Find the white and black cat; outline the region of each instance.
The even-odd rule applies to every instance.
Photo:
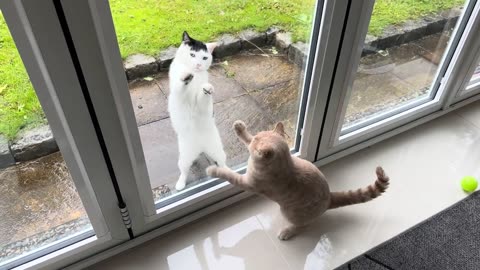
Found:
[[[205,43],[196,40],[190,37],[187,32],[183,32],[182,42],[176,53],[175,57],[170,67],[169,73],[170,91],[168,103],[168,108],[172,125],[177,135],[179,151],[179,158],[178,165],[181,173],[176,185],[176,189],[180,190],[184,188],[189,170],[193,162],[201,153],[205,153],[216,162],[218,166],[222,167],[226,165],[226,155],[223,149],[223,145],[216,125],[213,113],[213,103],[212,96],[214,89],[208,79],[208,70],[212,62],[212,53],[217,43]]]

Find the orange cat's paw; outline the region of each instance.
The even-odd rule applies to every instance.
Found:
[[[243,132],[246,128],[246,126],[244,122],[240,120],[238,120],[234,122],[233,126],[234,130],[238,133],[236,134]]]
[[[289,227],[282,229],[277,235],[278,239],[284,241],[291,239],[292,237],[296,235],[297,232],[295,228],[291,227]]]
[[[214,165],[207,167],[206,170],[207,175],[214,177],[218,176],[217,175],[217,173],[218,167]]]

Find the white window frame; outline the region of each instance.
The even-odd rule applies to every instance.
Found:
[[[117,204],[117,199],[92,120],[74,69],[55,11],[53,1],[37,0],[0,1],[0,8],[8,26],[51,128],[94,230],[78,233],[27,253],[0,264],[0,269],[43,269],[62,268],[79,260],[124,242],[130,239]]]
[[[474,98],[480,94],[480,83],[477,82],[471,83],[471,79],[474,72],[480,63],[480,35],[477,34],[480,32],[480,4],[478,0],[477,3],[472,13],[472,17],[467,26],[469,30],[469,34],[462,37],[461,44],[461,50],[456,51],[452,64],[449,68],[448,74],[459,79],[455,81],[447,78],[447,82],[451,82],[445,86],[453,89],[444,106],[444,110],[451,106],[458,106],[458,103],[462,104],[473,98]]]
[[[479,3],[475,0],[469,1],[460,18],[454,31],[454,35],[443,57],[442,63],[450,63],[439,67],[436,78],[432,85],[432,90],[430,95],[403,107],[386,113],[378,120],[344,135],[341,131],[345,111],[344,109],[348,104],[354,78],[358,65],[375,0],[352,1],[347,21],[343,43],[337,65],[338,65],[328,99],[327,111],[324,119],[321,136],[316,158],[316,165],[325,164],[341,157],[352,153],[432,119],[448,111],[445,107],[451,108],[448,96],[457,90],[451,86],[447,88],[448,82],[463,80],[462,74],[455,73],[450,68],[459,68],[449,62],[455,59],[456,48],[462,48],[465,36],[472,36],[475,32],[471,29],[476,27],[471,22],[478,20],[478,9]],[[340,17],[337,23],[342,24]],[[467,64],[473,59],[468,59]],[[472,42],[469,38],[468,42]]]

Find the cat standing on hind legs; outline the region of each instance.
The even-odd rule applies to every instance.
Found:
[[[217,43],[205,43],[196,40],[190,37],[187,32],[183,32],[182,42],[176,53],[175,57],[170,67],[169,74],[170,92],[168,102],[168,109],[173,128],[177,135],[179,152],[178,166],[180,170],[180,176],[176,184],[176,189],[181,191],[185,186],[189,170],[195,159],[202,153],[207,154],[217,165],[222,167],[226,166],[226,155],[223,149],[223,145],[217,128],[215,122],[213,111],[213,101],[212,96],[215,88],[209,83],[208,76],[208,69],[212,62],[212,53]]]
[[[279,240],[287,240],[294,236],[303,228],[311,223],[327,210],[344,206],[366,202],[379,196],[388,188],[389,180],[381,166],[376,168],[377,178],[374,183],[364,188],[342,192],[330,192],[326,178],[318,168],[310,162],[291,155],[289,147],[285,139],[286,134],[282,123],[278,123],[273,131],[263,131],[254,136],[247,131],[244,123],[238,120],[234,124],[234,129],[238,137],[247,147],[250,154],[246,174],[241,175],[227,168],[222,168],[211,166],[207,168],[207,175],[224,179],[246,190],[263,195],[279,204],[281,212],[290,225],[281,230],[278,235]]]

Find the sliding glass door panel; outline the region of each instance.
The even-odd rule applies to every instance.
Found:
[[[0,269],[10,269],[17,266],[32,265],[38,268],[54,265],[60,269],[77,260],[127,240],[129,236],[123,223],[116,196],[87,102],[81,87],[54,3],[50,1],[2,1],[0,5],[0,102],[3,106],[0,110],[0,197],[3,201],[0,210],[2,216],[0,234]],[[56,258],[52,254],[62,254]]]
[[[315,11],[315,1],[282,1],[274,3],[267,1],[248,1],[238,5],[232,5],[221,2],[201,3],[185,3],[177,0],[174,12],[164,12],[170,8],[155,1],[146,1],[141,4],[124,5],[117,1],[110,1],[111,11],[128,81],[128,88],[146,162],[154,200],[159,202],[190,188],[201,190],[204,183],[212,181],[205,173],[205,167],[215,164],[225,164],[234,169],[244,165],[248,156],[247,150],[235,135],[231,125],[237,120],[243,120],[253,133],[273,129],[277,122],[283,122],[290,147],[296,148],[297,127],[299,118],[300,100],[304,94],[303,90],[312,24]],[[187,73],[190,63],[209,66],[209,81],[215,90],[210,94],[200,94],[199,98],[213,105],[215,125],[207,129],[218,129],[219,138],[215,140],[216,132],[203,138],[202,128],[200,117],[182,120],[182,114],[197,114],[202,112],[200,105],[190,104],[185,100],[177,104],[171,101],[178,89],[172,90],[172,76],[179,80],[177,74],[169,74],[169,68],[174,57],[182,58],[177,49],[186,37],[206,43],[218,42],[216,48],[210,53],[204,50],[188,52],[184,68]],[[202,91],[199,73],[193,76],[192,87],[184,91]],[[184,19],[184,9],[196,13],[194,20]],[[272,16],[281,10],[293,14],[289,17]],[[185,132],[196,134],[198,141],[191,141]],[[188,125],[190,130],[181,130],[181,125]],[[199,27],[206,22],[213,27]],[[213,149],[217,143],[221,146],[218,151]],[[178,146],[192,144],[184,149]],[[257,16],[266,20],[256,21]],[[188,33],[187,37],[182,36],[184,31]],[[177,110],[168,106],[182,108]],[[134,18],[129,14],[138,14]]]
[[[406,7],[404,1],[352,1],[345,33],[334,84],[331,89],[332,93],[323,132],[318,157],[325,157],[367,139],[371,138],[440,109],[446,96],[441,87],[448,68],[462,36],[469,34],[464,31],[477,1],[455,1],[447,3],[436,1],[427,7],[417,1]],[[397,10],[398,16],[392,17],[387,14],[392,10]]]
[[[310,31],[315,24],[318,29],[323,2],[292,3],[246,2],[241,6],[227,6],[221,3],[208,3],[210,11],[201,14],[203,19],[198,21],[182,21],[173,13],[164,12],[165,7],[154,1],[146,1],[141,4],[122,6],[115,1],[94,1],[84,2],[64,0],[62,4],[90,95],[97,114],[120,189],[125,196],[131,216],[133,233],[138,235],[241,192],[222,180],[209,178],[205,172],[206,167],[212,165],[225,165],[237,171],[244,169],[248,156],[248,149],[236,136],[232,126],[236,120],[243,120],[252,134],[264,130],[273,130],[277,122],[283,122],[286,140],[293,152],[298,152],[300,131],[299,125],[303,125],[303,113],[310,81],[313,63],[311,40],[318,41],[318,34]],[[177,48],[181,43],[193,43],[192,38],[208,43],[218,42],[211,55],[206,47],[188,49],[187,60],[192,62],[198,53],[200,63],[211,63],[207,73],[213,89],[200,87],[189,89],[196,102],[180,104],[178,113],[190,114],[193,118],[187,123],[173,123],[168,106],[171,95],[168,69]],[[283,28],[275,28],[271,19],[246,28],[240,17],[253,21],[255,16],[268,17],[278,9],[289,9],[295,16],[281,17]],[[189,154],[189,151],[198,151],[188,165],[185,187],[179,186],[181,155]],[[195,139],[185,153],[179,153],[178,137],[188,135]],[[205,30],[194,26],[199,23],[215,18],[211,23],[217,27]],[[177,124],[189,124],[188,134],[181,134],[173,127]],[[196,4],[177,2],[178,8],[193,9],[201,8]],[[220,153],[225,152],[225,163],[214,149],[215,143],[221,143]],[[207,117],[215,126],[204,126],[197,117]],[[192,84],[198,83],[194,77],[201,78],[203,73],[191,69],[193,75]],[[225,18],[213,16],[212,9],[225,13]],[[271,7],[256,13],[259,4]],[[213,108],[212,113],[202,116],[203,110]],[[233,19],[235,29],[229,29],[227,23]],[[200,99],[206,101],[204,108],[200,106]],[[151,27],[159,27],[159,31],[151,31]],[[189,112],[191,108],[197,109],[197,113]],[[204,137],[207,131],[214,135]],[[182,33],[187,29],[188,37]],[[231,35],[222,35],[227,31]]]

